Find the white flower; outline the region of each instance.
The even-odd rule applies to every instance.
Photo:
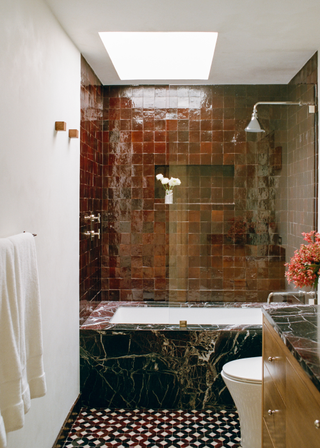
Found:
[[[169,183],[169,178],[162,177],[164,178],[161,179],[161,183],[164,185]]]
[[[165,190],[168,191],[172,190],[174,186],[181,185],[181,183],[180,179],[171,177],[170,179],[166,177],[164,177],[162,173],[156,175],[156,179],[160,181],[161,181],[162,184]]]
[[[181,183],[180,179],[176,178],[174,178],[172,177],[169,181],[169,186],[172,187],[176,186],[181,185]]]

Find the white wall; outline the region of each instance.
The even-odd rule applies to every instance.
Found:
[[[55,121],[67,121],[67,128],[80,129],[80,54],[42,0],[0,0],[0,212],[0,237],[6,237],[24,230],[39,234],[36,239],[42,300],[44,351],[44,361],[48,391],[45,397],[33,400],[23,429],[8,434],[8,448],[51,448],[67,414],[79,394],[78,283],[79,147],[79,139],[68,140],[68,132],[55,133],[54,127]]]

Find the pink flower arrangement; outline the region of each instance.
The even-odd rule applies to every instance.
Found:
[[[306,245],[301,243],[300,249],[295,251],[295,255],[291,258],[290,263],[286,263],[285,265],[288,269],[285,275],[289,283],[293,282],[297,288],[306,286],[310,287],[317,288],[319,278],[320,260],[320,233],[313,231],[309,233],[302,233],[304,239],[310,244]]]

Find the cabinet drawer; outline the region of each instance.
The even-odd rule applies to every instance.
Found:
[[[286,417],[287,423],[287,446],[291,448],[319,448],[320,444],[320,429],[317,429],[315,425],[316,420],[320,420],[320,394],[311,383],[312,389],[306,386],[305,382],[310,382],[310,380],[300,367],[301,371],[298,373],[296,369],[292,365],[288,359],[286,368],[287,376],[287,413]]]
[[[266,324],[264,324],[263,343],[263,356],[264,362],[277,387],[280,394],[285,403],[286,385],[286,377],[285,373],[286,363],[286,356],[280,344],[284,345],[283,344],[280,339],[279,344],[276,339],[277,335],[273,336],[270,331]]]
[[[263,397],[263,418],[268,430],[275,448],[285,448],[286,444],[286,409],[282,399],[265,364],[264,366],[264,374]]]

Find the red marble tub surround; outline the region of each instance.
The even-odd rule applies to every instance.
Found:
[[[91,300],[97,297],[101,289],[101,241],[96,236],[93,239],[83,234],[91,229],[98,233],[100,225],[96,220],[92,222],[84,217],[94,214],[96,217],[102,211],[102,188],[103,156],[102,152],[103,148],[102,140],[103,136],[102,132],[103,104],[102,87],[100,82],[86,61],[82,57],[81,64],[81,118],[80,131],[81,135],[80,156],[80,304],[87,300]]]
[[[281,155],[286,119],[285,112],[272,120],[273,133],[268,132],[261,142],[245,134],[244,129],[250,119],[253,103],[264,100],[286,100],[288,92],[287,86],[150,86],[108,87],[103,88],[105,117],[104,126],[103,245],[101,286],[104,300],[204,301],[265,301],[270,291],[284,289],[284,249],[279,244],[274,199],[277,192],[276,178],[281,170]],[[174,188],[174,205],[164,205],[164,192],[155,177],[161,171],[170,176],[182,178],[182,185]]]
[[[162,307],[179,308],[204,308],[208,309],[217,308],[262,308],[259,302],[254,303],[228,302],[220,303],[220,302],[178,303],[157,302],[155,303],[149,302],[127,301],[123,302],[115,301],[102,301],[100,302],[89,302],[85,312],[82,315],[80,330],[105,330],[112,329],[117,330],[121,329],[140,330],[147,329],[160,330],[177,330],[177,326],[169,323],[163,324],[145,324],[111,323],[110,321],[119,307],[130,307],[142,308],[149,307],[153,308],[155,313],[157,313],[157,309]],[[205,328],[209,329],[222,327],[228,330],[243,330],[249,327],[261,327],[261,325],[245,324],[244,323],[223,325],[212,323],[212,325],[205,324],[189,325],[189,329],[201,329]],[[275,306],[280,304],[272,304]],[[286,305],[281,304],[282,307]]]
[[[79,312],[80,310],[79,317],[79,321],[80,327],[81,329],[81,325],[85,323],[85,322],[90,316],[93,312],[97,306],[101,304],[101,302],[97,300],[92,300],[90,301],[86,300],[82,300],[80,301]]]
[[[95,407],[103,407],[132,409],[136,408],[169,409],[214,409],[234,405],[220,374],[223,365],[231,360],[249,356],[261,356],[262,340],[262,323],[247,324],[243,323],[233,324],[203,324],[189,325],[183,328],[176,324],[142,324],[110,323],[110,319],[119,306],[152,307],[152,311],[162,306],[168,307],[168,303],[153,303],[121,302],[100,302],[80,329],[80,386],[83,405]],[[198,307],[233,307],[233,304],[197,304],[171,303],[169,308]],[[238,307],[247,309],[252,306],[260,306],[260,304],[245,304],[237,303]]]

